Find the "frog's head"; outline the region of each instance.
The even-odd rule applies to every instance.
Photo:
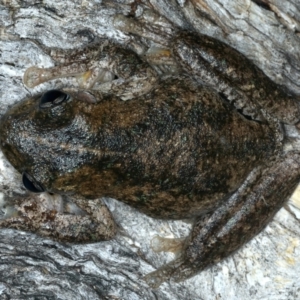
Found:
[[[79,101],[72,95],[59,90],[51,90],[39,96],[22,101],[10,109],[3,117],[0,121],[0,143],[4,154],[8,160],[19,172],[23,174],[23,182],[26,188],[33,192],[41,192],[45,190],[52,191],[52,184],[58,176],[69,172],[77,166],[84,158],[84,154],[78,155],[74,146],[80,144],[85,137],[84,128],[86,126],[84,116],[79,115],[80,107],[76,107],[75,103]]]

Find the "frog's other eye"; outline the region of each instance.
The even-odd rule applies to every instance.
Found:
[[[70,97],[69,95],[59,90],[52,90],[45,92],[40,99],[39,105],[40,109],[44,109],[60,105],[64,102],[68,101]]]
[[[22,177],[22,181],[25,188],[29,191],[35,193],[41,193],[45,191],[43,187],[31,176],[28,173],[24,172],[23,171]]]

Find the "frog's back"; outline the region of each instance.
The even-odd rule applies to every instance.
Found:
[[[221,201],[239,187],[251,170],[273,155],[277,145],[276,132],[268,125],[246,119],[213,91],[197,85],[187,79],[169,79],[162,82],[150,93],[142,97],[125,102],[113,96],[107,96],[95,104],[89,104],[73,96],[73,100],[52,108],[39,109],[35,99],[26,100],[8,113],[2,120],[0,131],[2,149],[15,168],[21,172],[26,172],[48,191],[62,193],[76,193],[91,199],[103,196],[109,196],[123,201],[154,217],[169,218],[184,218],[193,216],[214,208]]]
[[[238,188],[250,171],[273,153],[276,146],[276,138],[269,126],[246,119],[215,93],[209,89],[197,86],[186,80],[180,81],[169,79],[144,98],[123,102],[109,99],[101,104],[93,112],[100,117],[96,123],[98,129],[93,147],[100,151],[97,161],[92,163],[84,173],[92,174],[91,185],[82,189],[84,195],[88,197],[103,195],[123,200],[148,214],[158,217],[175,218],[190,217],[213,207],[227,195]],[[95,181],[100,184],[95,188]],[[79,181],[84,182],[83,178]]]

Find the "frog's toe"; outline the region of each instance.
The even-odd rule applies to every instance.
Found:
[[[27,87],[32,88],[36,86],[45,81],[44,79],[43,81],[43,69],[32,66],[25,71],[23,78],[23,82]]]
[[[170,252],[177,253],[182,252],[182,249],[184,245],[185,239],[186,238],[167,238],[156,235],[153,238],[151,241],[151,247],[154,252]]]
[[[143,279],[150,287],[155,289],[159,287],[163,282],[167,281],[170,277],[171,276],[168,276],[167,272],[162,271],[159,269],[155,271],[148,274],[143,277]]]
[[[164,266],[160,268],[155,271],[148,274],[143,277],[144,281],[151,287],[155,289],[159,287],[162,283],[170,279],[173,272],[174,272],[173,268],[171,268],[167,265]]]
[[[164,282],[174,278],[174,274],[178,274],[178,281],[176,277],[175,282],[183,280],[182,276],[181,271],[186,264],[186,260],[183,252],[186,239],[184,238],[167,238],[156,236],[151,240],[151,247],[154,252],[172,252],[179,256],[174,260],[166,264],[159,268],[155,271],[148,274],[144,276],[144,280],[148,283],[147,284],[153,288],[157,288]]]
[[[182,280],[186,278],[184,277],[183,279],[184,273],[183,275],[181,274],[182,270],[182,266],[185,265],[185,260],[183,256],[179,256],[179,257],[172,261],[166,264],[159,268],[155,271],[150,273],[143,277],[147,284],[153,288],[158,288],[162,283],[172,279],[177,282]],[[173,276],[177,274],[180,276]]]

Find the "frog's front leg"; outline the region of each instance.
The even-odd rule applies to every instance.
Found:
[[[142,60],[132,51],[118,47],[112,47],[109,54],[105,58],[101,59],[98,65],[103,69],[109,69],[116,77],[116,79],[109,82],[103,83],[97,80],[92,86],[92,90],[97,90],[103,93],[113,94],[119,97],[123,100],[131,99],[147,93],[152,90],[158,78],[158,76],[152,67],[146,62]]]
[[[42,83],[56,78],[71,77],[76,77],[80,89],[89,90],[96,90],[105,93],[111,93],[119,97],[124,100],[127,100],[146,93],[152,89],[157,79],[157,74],[147,63],[143,61],[132,51],[124,49],[112,44],[107,43],[98,45],[98,49],[95,45],[90,49],[86,48],[87,53],[85,56],[82,51],[74,52],[78,55],[71,58],[66,59],[66,63],[62,63],[50,68],[40,68],[33,66],[26,70],[23,80],[25,85],[31,88]],[[62,53],[55,58],[59,57],[59,63],[64,61],[61,59]],[[65,55],[68,56],[68,51]]]
[[[250,174],[242,186],[222,205],[215,211],[202,217],[194,226],[190,236],[186,241],[181,256],[145,277],[146,281],[151,285],[155,287],[159,286],[165,280],[172,278],[176,281],[180,281],[188,278],[223,259],[235,251],[261,231],[289,198],[295,189],[300,180],[300,153],[289,153],[283,158],[277,159],[277,162],[272,161],[272,166],[267,170],[257,169]]]
[[[89,71],[91,67],[90,63],[97,59],[99,51],[102,47],[106,46],[108,42],[106,41],[88,46],[78,49],[68,49],[48,48],[41,44],[36,41],[33,41],[42,51],[49,55],[54,62],[55,66],[50,68],[40,68],[36,66],[33,66],[27,69],[23,77],[23,82],[27,87],[32,88],[40,84],[53,79],[57,78],[78,76],[78,78],[83,77],[88,75],[91,76],[93,72]],[[113,80],[108,72],[108,80]]]
[[[113,238],[116,232],[116,225],[112,217],[110,212],[104,203],[99,199],[91,201],[74,196],[70,202],[65,196],[55,195],[45,193],[40,195],[32,195],[26,199],[22,198],[18,198],[12,199],[0,207],[4,214],[0,219],[0,228],[10,228],[32,232],[36,233],[42,236],[51,238],[59,241],[77,243],[88,242],[96,242]]]

